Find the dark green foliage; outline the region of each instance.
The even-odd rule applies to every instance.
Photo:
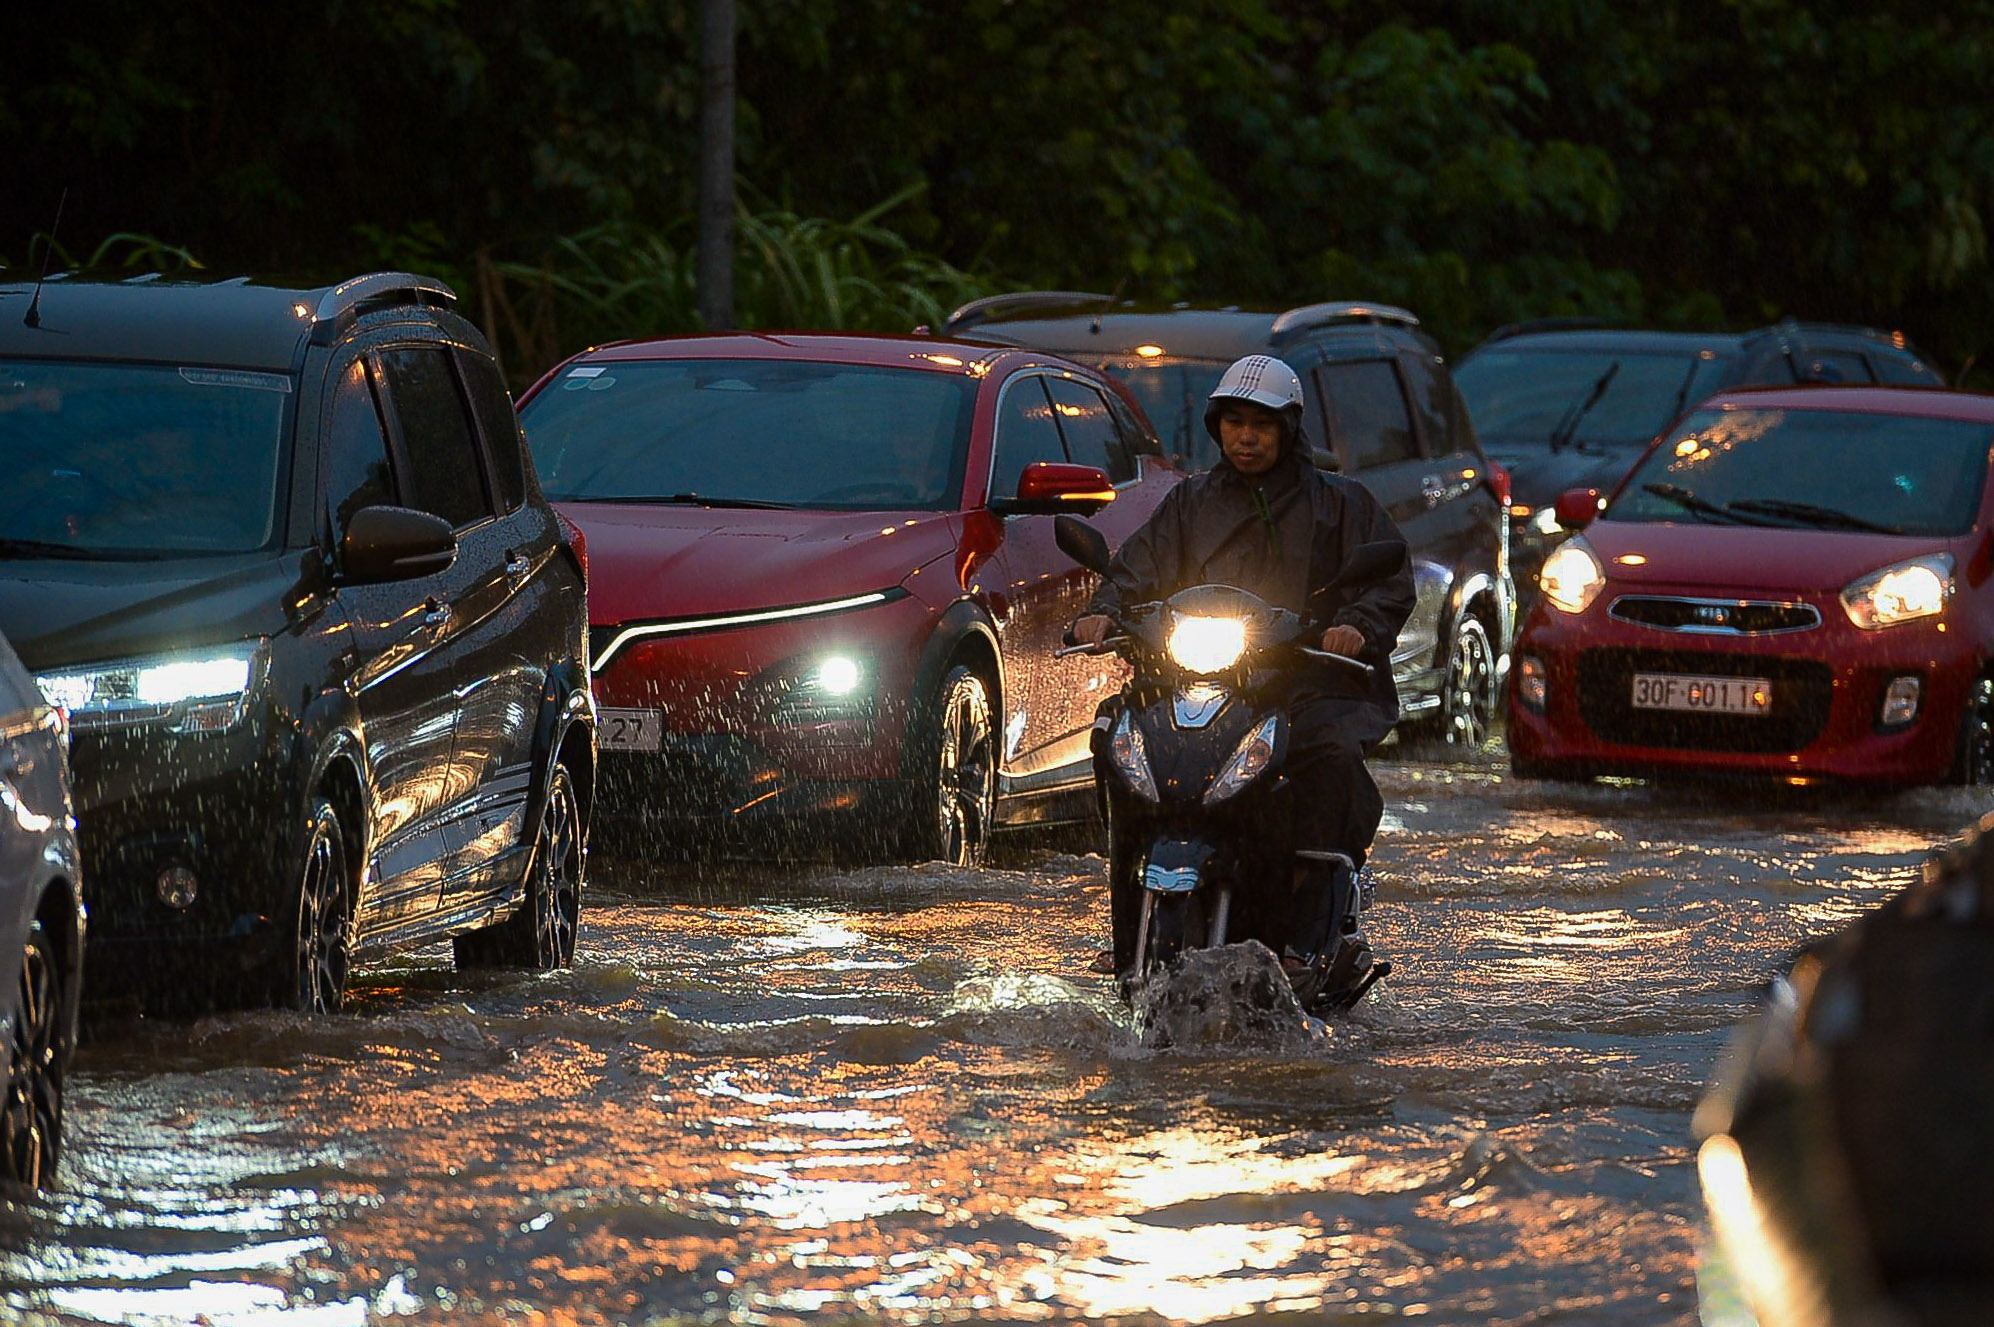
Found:
[[[975,293],[1038,283],[1173,298],[1292,302],[1361,296],[1408,304],[1456,352],[1502,321],[1569,312],[1671,326],[1749,325],[1787,314],[1900,327],[1954,371],[1979,352],[1994,315],[1986,230],[1994,205],[1994,103],[1982,86],[1994,59],[1994,0],[1929,5],[1781,0],[1548,0],[1521,6],[1482,0],[1204,0],[1074,7],[1054,0],[763,0],[739,6],[739,171],[750,201],[738,237],[737,318],[746,325],[910,326]],[[339,0],[279,13],[198,0],[163,7],[108,0],[76,10],[34,6],[14,16],[0,62],[0,121],[11,179],[0,193],[0,257],[37,263],[60,193],[71,190],[57,256],[81,256],[105,235],[159,235],[183,249],[128,239],[112,259],[333,275],[370,263],[425,268],[454,281],[505,346],[516,378],[582,342],[697,327],[690,256],[697,153],[698,0]]]

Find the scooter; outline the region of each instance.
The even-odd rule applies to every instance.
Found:
[[[1094,764],[1102,812],[1109,829],[1111,901],[1123,998],[1129,999],[1187,951],[1257,938],[1277,955],[1290,956],[1290,979],[1304,1011],[1320,1015],[1348,1009],[1390,972],[1357,934],[1357,915],[1366,900],[1348,855],[1291,849],[1289,782],[1282,776],[1290,735],[1281,686],[1303,658],[1328,663],[1355,696],[1373,677],[1370,665],[1313,647],[1318,628],[1238,587],[1208,584],[1185,588],[1164,601],[1127,606],[1100,644],[1067,643],[1055,657],[1117,651],[1130,660],[1134,674],[1121,692],[1103,705],[1095,723]],[[1055,541],[1076,563],[1105,577],[1110,553],[1101,532],[1075,516],[1055,520]],[[1357,548],[1334,584],[1355,585],[1389,576],[1404,564],[1405,544],[1385,541]],[[1306,875],[1329,875],[1329,888],[1294,889],[1298,865]]]

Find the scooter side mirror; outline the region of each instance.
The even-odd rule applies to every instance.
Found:
[[[1061,514],[1054,517],[1054,535],[1056,545],[1079,565],[1102,576],[1107,576],[1111,559],[1106,539],[1098,529],[1080,518],[1069,514]]]
[[[1397,573],[1406,565],[1409,555],[1408,544],[1397,540],[1367,542],[1355,548],[1331,583],[1339,585],[1363,584],[1383,579]]]

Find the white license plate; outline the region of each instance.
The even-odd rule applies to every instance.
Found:
[[[604,749],[655,752],[661,749],[662,724],[659,711],[649,709],[599,708],[597,712],[599,746]]]
[[[1762,716],[1769,712],[1772,696],[1770,679],[1743,677],[1635,673],[1632,680],[1631,704],[1634,708],[1756,716]]]

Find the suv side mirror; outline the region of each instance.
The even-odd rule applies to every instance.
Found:
[[[432,574],[450,567],[457,553],[457,540],[448,522],[434,514],[401,507],[380,505],[361,508],[348,517],[339,550],[339,568],[342,581],[359,584],[390,582]]]
[[[1598,515],[1601,505],[1601,495],[1597,488],[1576,488],[1561,493],[1555,501],[1554,514],[1559,524],[1568,529],[1580,529],[1589,524]]]
[[[1105,472],[1095,467],[1055,462],[1036,462],[1026,466],[1021,474],[1016,495],[1008,498],[993,496],[988,505],[992,511],[1001,514],[1054,514],[1062,512],[1091,513],[1113,501],[1115,494],[1112,482]]]

